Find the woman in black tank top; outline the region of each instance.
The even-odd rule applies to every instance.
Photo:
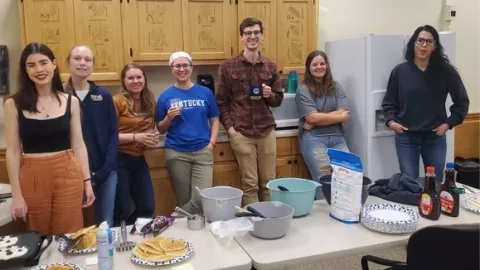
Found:
[[[44,235],[49,235],[75,232],[83,227],[82,205],[86,207],[91,205],[95,199],[92,189],[86,148],[83,140],[80,119],[80,108],[78,99],[64,92],[54,54],[46,45],[38,43],[31,43],[26,46],[22,52],[20,61],[19,90],[9,99],[5,103],[5,126],[7,142],[7,168],[12,191],[12,216],[14,220],[21,219],[27,222],[27,230],[32,231],[37,231]]]

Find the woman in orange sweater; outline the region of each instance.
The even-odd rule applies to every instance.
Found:
[[[121,72],[121,77],[122,91],[113,97],[118,120],[119,142],[117,157],[117,168],[118,180],[115,199],[114,222],[116,226],[120,225],[121,221],[126,221],[127,224],[133,224],[138,217],[151,217],[154,210],[154,194],[148,165],[145,160],[144,151],[147,147],[155,146],[159,140],[159,134],[155,126],[155,98],[152,92],[149,90],[145,74],[142,68],[132,63],[126,65]],[[135,205],[135,211],[130,215],[130,195]]]

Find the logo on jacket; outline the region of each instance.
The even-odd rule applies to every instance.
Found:
[[[94,101],[102,101],[103,99],[104,98],[100,95],[92,95],[90,96],[93,102]]]

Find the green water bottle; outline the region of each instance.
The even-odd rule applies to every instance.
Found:
[[[295,70],[290,70],[288,76],[288,87],[287,89],[288,93],[295,93],[298,85],[298,75],[297,70],[293,69]]]

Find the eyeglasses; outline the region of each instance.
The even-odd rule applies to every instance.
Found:
[[[263,33],[259,30],[254,30],[256,31],[247,31],[243,32],[243,36],[249,37],[250,36],[253,34],[256,36],[259,36]]]
[[[417,37],[416,42],[418,45],[422,45],[426,44],[428,46],[433,46],[431,45],[435,44],[435,40],[433,39],[426,39],[422,38],[418,38]]]
[[[180,70],[182,67],[184,70],[189,68],[193,65],[189,64],[175,64],[177,65],[172,65],[172,69],[173,68],[176,70]]]

